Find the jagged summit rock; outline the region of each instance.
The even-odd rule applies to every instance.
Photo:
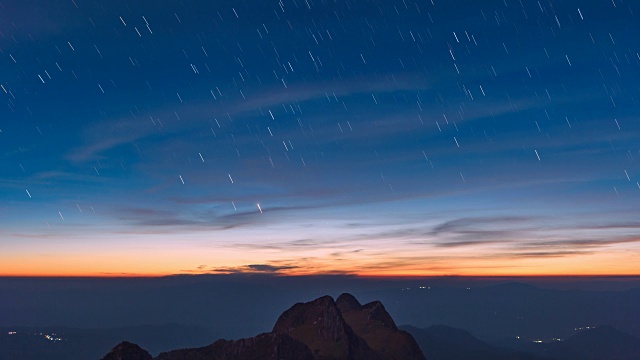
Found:
[[[310,302],[296,304],[281,315],[274,326],[272,332],[286,334],[308,346],[316,359],[381,359],[368,345],[361,337],[357,336],[343,318],[334,300],[329,296],[324,296]]]
[[[365,340],[370,347],[384,359],[425,359],[425,357],[416,341],[409,333],[398,329],[394,321],[381,302],[375,301],[362,305],[351,294],[343,294],[338,297],[337,303],[343,317],[347,323],[353,330],[357,334]]]
[[[152,356],[145,350],[141,348],[137,345],[126,341],[124,341],[114,347],[102,360],[152,360]]]
[[[343,313],[352,310],[359,310],[362,306],[360,302],[352,295],[348,293],[343,293],[336,299],[336,303],[339,309]]]
[[[338,305],[343,315],[350,314],[348,315],[358,314],[369,322],[369,327],[381,326],[397,332],[398,329],[394,321],[388,313],[381,302],[374,301],[361,306],[354,297],[348,294],[342,294],[347,296],[343,298],[349,299],[350,296],[353,300],[339,301]],[[353,299],[356,301],[354,304]]]
[[[175,350],[159,354],[155,360],[293,360],[391,360],[395,359],[424,360],[425,358],[412,336],[406,332],[398,329],[395,323],[382,304],[378,301],[362,305],[351,294],[341,294],[335,302],[331,296],[324,296],[309,302],[296,304],[284,312],[277,320],[271,332],[240,340],[219,340],[208,346],[200,348]],[[148,353],[132,343],[121,343],[102,360],[145,360],[152,359]]]
[[[211,345],[201,348],[176,350],[159,354],[156,360],[205,360],[274,360],[289,359],[314,360],[312,353],[306,345],[297,341],[286,335],[274,333],[264,333],[254,337],[237,340],[219,340]]]

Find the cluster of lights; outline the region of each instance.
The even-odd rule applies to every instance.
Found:
[[[34,335],[38,335],[42,336],[46,339],[50,341],[55,341],[53,342],[59,341],[63,341],[64,339],[57,337],[56,334],[46,334],[40,333],[38,334],[32,334]],[[16,335],[17,333],[17,331],[8,331],[7,335]]]
[[[595,327],[593,326],[585,326],[583,327],[578,327],[573,329],[576,331],[587,330],[591,329],[595,329]]]
[[[431,287],[429,286],[420,286],[417,288],[422,289],[431,289]],[[406,290],[411,290],[411,288],[409,287],[405,288],[400,289],[403,291]]]
[[[64,340],[61,338],[55,337],[54,338],[55,334],[51,335],[45,334],[44,336],[47,340],[52,341],[60,341]]]
[[[555,338],[555,337],[551,339],[551,342],[558,342],[563,341],[563,340],[559,338]],[[545,342],[545,341],[537,339],[538,340],[533,340],[534,343],[541,343]],[[515,337],[519,339],[521,337]]]

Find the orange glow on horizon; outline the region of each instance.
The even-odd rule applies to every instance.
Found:
[[[364,251],[342,258],[333,257],[330,249],[319,249],[302,252],[242,251],[231,248],[189,248],[177,243],[164,249],[142,248],[126,248],[110,251],[92,248],[79,249],[74,252],[66,251],[43,253],[0,254],[0,276],[7,277],[158,277],[174,275],[187,275],[237,273],[271,274],[285,276],[322,275],[350,275],[362,277],[395,277],[479,276],[640,276],[640,253],[632,248],[607,249],[596,253],[561,256],[530,256],[515,254],[500,255],[499,251],[493,253],[483,249],[460,251],[446,251],[435,249],[420,252],[396,251],[385,249],[371,253]]]
[[[67,269],[63,271],[52,271],[48,269],[16,269],[16,271],[0,270],[0,277],[65,277],[128,278],[142,277],[147,278],[180,275],[221,275],[244,274],[267,274],[275,276],[291,277],[304,276],[346,275],[364,278],[415,278],[438,277],[618,277],[640,276],[640,271],[629,269],[611,269],[612,271],[602,272],[586,271],[562,272],[547,268],[540,271],[515,271],[511,269],[505,269],[501,271],[477,269],[465,269],[465,271],[436,271],[392,269],[373,271],[338,271],[334,269],[311,271],[291,271],[265,272],[261,271],[195,272],[147,271],[114,272],[95,271],[79,269]]]

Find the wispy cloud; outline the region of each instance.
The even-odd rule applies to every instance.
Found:
[[[211,113],[223,115],[229,118],[271,107],[279,107],[286,103],[300,103],[330,96],[351,96],[355,94],[375,92],[390,92],[402,90],[418,90],[424,88],[424,83],[413,77],[396,76],[393,81],[386,79],[371,79],[347,80],[322,83],[293,85],[288,88],[264,89],[259,93],[246,99],[239,100],[223,105],[209,102],[193,103],[176,107],[155,109],[148,114],[136,116],[129,115],[114,119],[93,121],[84,132],[84,144],[70,151],[67,156],[68,160],[77,163],[103,159],[105,153],[117,147],[154,136],[169,137],[201,130],[202,125],[211,123]],[[185,121],[175,120],[183,117]]]
[[[298,268],[297,266],[287,265],[257,264],[250,264],[248,265],[225,267],[211,267],[203,265],[199,266],[195,269],[187,270],[182,270],[183,273],[195,273],[200,274],[204,273],[219,274],[272,274],[284,273]]]
[[[581,238],[555,239],[551,241],[531,241],[526,243],[518,244],[518,247],[526,249],[529,248],[546,248],[555,249],[560,248],[595,249],[615,245],[635,243],[640,243],[640,235],[630,236],[610,235],[605,237],[598,236],[594,238]]]

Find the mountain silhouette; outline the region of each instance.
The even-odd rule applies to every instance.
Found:
[[[364,305],[360,304],[355,297],[350,294],[344,293],[337,298],[336,303],[343,317],[347,323],[358,335],[364,339],[371,348],[387,359],[425,359],[416,341],[408,332],[398,329],[394,321],[380,301],[374,301]]]
[[[105,356],[102,360],[152,360],[152,356],[145,350],[141,348],[138,345],[125,341],[117,345],[110,353]]]
[[[286,335],[274,333],[264,333],[254,337],[237,340],[219,340],[211,345],[200,348],[176,350],[159,354],[156,360],[228,360],[234,359],[253,360],[271,360],[290,359],[311,360],[315,359],[308,347]],[[130,360],[124,358],[121,360]]]
[[[239,340],[219,340],[206,347],[176,350],[160,353],[155,360],[248,360],[252,359],[295,360],[313,359],[318,360],[425,360],[424,355],[411,335],[399,329],[382,304],[377,301],[362,305],[351,294],[341,294],[337,302],[330,296],[324,296],[306,303],[297,303],[280,315],[271,332]],[[124,342],[116,346],[103,360],[143,360],[151,359],[148,353],[133,344]]]
[[[640,360],[640,339],[634,337],[616,329],[611,326],[600,326],[595,328],[582,331],[574,335],[563,341],[546,344],[543,348],[544,353],[556,358],[565,360],[580,360],[584,359],[593,360]]]
[[[546,342],[537,342],[507,339],[496,342],[496,345],[507,347],[540,356],[561,360],[640,360],[640,339],[619,330],[611,326],[600,326],[593,328],[589,328],[582,330],[563,340],[559,340]],[[413,334],[416,338],[421,343],[417,334]]]
[[[429,360],[466,360],[470,359],[479,360],[541,360],[544,358],[528,353],[499,347],[488,344],[476,338],[466,330],[458,329],[443,325],[435,325],[424,329],[417,328],[412,326],[404,326],[402,327],[414,337]]]

